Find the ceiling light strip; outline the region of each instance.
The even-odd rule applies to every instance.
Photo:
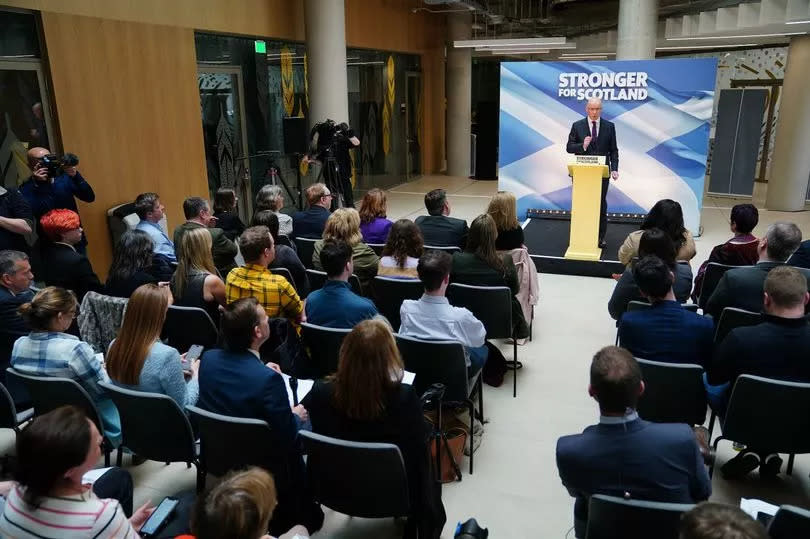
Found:
[[[669,41],[680,41],[701,40],[724,39],[748,39],[753,38],[776,37],[803,35],[807,34],[807,32],[789,32],[787,33],[779,33],[757,34],[738,35],[720,36],[703,36],[681,37],[677,37],[665,38]]]
[[[506,38],[502,39],[490,39],[458,40],[453,42],[453,46],[456,48],[495,47],[508,47],[535,46],[562,45],[566,44],[566,37],[548,37],[546,38],[530,38],[510,39]]]

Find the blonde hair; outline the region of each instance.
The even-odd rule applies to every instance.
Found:
[[[325,225],[324,231],[322,236],[324,240],[341,240],[346,242],[352,247],[362,242],[363,238],[360,229],[360,217],[358,211],[353,208],[339,208],[330,215]]]
[[[61,313],[66,313],[77,308],[78,304],[76,297],[73,291],[53,286],[49,286],[39,291],[31,301],[20,306],[18,312],[33,331],[49,331],[51,323]]]
[[[217,275],[211,250],[212,244],[212,236],[207,228],[198,227],[188,230],[182,237],[179,248],[178,266],[172,280],[174,294],[178,297],[182,296],[190,279],[190,275],[193,270]]]
[[[506,191],[498,191],[492,198],[488,206],[487,213],[494,219],[498,232],[514,229],[519,226],[516,214],[516,199],[513,193]]]

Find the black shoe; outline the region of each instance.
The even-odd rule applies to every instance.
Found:
[[[604,239],[600,239],[598,243],[598,247],[601,248],[605,248],[606,246],[606,242]]]
[[[758,467],[760,463],[758,456],[754,453],[750,452],[742,452],[721,466],[721,470],[722,474],[725,479],[734,479],[743,477]]]
[[[771,454],[766,456],[764,462],[760,466],[760,476],[763,478],[772,478],[777,476],[780,472],[783,461],[778,454]]]

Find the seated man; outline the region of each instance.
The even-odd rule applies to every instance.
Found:
[[[313,534],[321,525],[324,518],[320,508],[306,497],[306,481],[301,454],[296,440],[298,431],[309,418],[302,405],[291,407],[283,378],[277,365],[272,363],[265,365],[259,360],[259,348],[270,336],[267,314],[254,297],[236,300],[226,307],[221,319],[221,330],[226,348],[205,351],[200,362],[198,406],[205,410],[229,416],[265,420],[269,425],[274,445],[268,449],[273,457],[273,464],[279,495],[279,506],[273,518],[278,527],[286,529],[298,522],[303,523]]]
[[[16,379],[7,380],[6,370],[9,366],[14,342],[20,337],[29,334],[30,328],[20,315],[18,309],[22,304],[30,302],[33,298],[34,294],[30,287],[34,277],[31,271],[28,255],[20,251],[8,250],[1,250],[0,255],[0,383],[6,385],[16,404],[26,404],[28,400],[27,392]]]
[[[810,298],[807,288],[807,280],[799,269],[787,266],[773,268],[767,275],[764,285],[763,301],[764,307],[763,322],[755,326],[742,327],[733,329],[720,344],[707,371],[706,379],[710,405],[722,417],[725,411],[730,390],[739,375],[747,374],[790,381],[810,382],[810,327],[805,316],[805,308]],[[743,476],[760,465],[760,475],[775,475],[779,473],[782,461],[777,454],[771,454],[754,448],[742,452],[725,464],[721,469],[725,477]]]
[[[292,218],[292,231],[290,236],[291,240],[297,237],[321,239],[325,225],[330,215],[330,211],[332,200],[332,195],[324,183],[317,183],[312,185],[305,190],[306,199],[309,206],[308,210],[296,212]]]
[[[30,250],[27,239],[31,235],[33,218],[31,208],[25,198],[15,188],[7,188],[0,185],[0,250],[14,250],[26,252]]]
[[[236,268],[229,273],[225,283],[227,303],[231,303],[242,298],[255,297],[270,318],[282,317],[296,323],[304,321],[303,305],[293,286],[283,277],[271,273],[267,266],[274,260],[275,253],[273,240],[267,227],[263,226],[254,226],[245,230],[239,238],[239,248],[245,260],[245,266]]]
[[[724,307],[735,307],[754,312],[761,312],[763,305],[763,284],[769,271],[777,267],[786,265],[787,261],[800,245],[802,234],[799,228],[793,223],[778,222],[769,226],[764,237],[759,240],[758,250],[759,260],[754,266],[730,269],[723,276],[706,304],[705,311],[718,320]],[[810,270],[800,269],[806,278],[810,279]]]
[[[400,309],[401,325],[399,334],[425,340],[458,341],[464,345],[467,358],[468,374],[472,376],[483,368],[488,356],[488,350],[485,343],[486,331],[483,324],[466,308],[451,306],[445,295],[449,282],[452,265],[452,256],[444,251],[428,250],[420,257],[417,269],[418,275],[424,286],[425,292],[419,300],[404,300]]]
[[[173,241],[175,248],[175,256],[181,244],[182,237],[187,230],[194,228],[207,228],[212,238],[212,245],[211,250],[215,267],[224,278],[236,265],[234,258],[238,252],[235,244],[229,240],[222,229],[215,227],[216,219],[212,214],[208,200],[198,197],[188,197],[183,203],[184,214],[187,221],[176,227],[173,234]]]
[[[711,356],[714,333],[714,325],[711,319],[687,310],[676,300],[673,289],[674,274],[664,261],[655,256],[647,256],[636,262],[632,269],[634,280],[644,297],[652,304],[651,308],[625,312],[620,320],[618,332],[620,344],[638,358],[675,363],[695,363],[706,366]]]
[[[599,424],[587,427],[583,433],[561,437],[557,443],[556,454],[558,470],[563,484],[576,499],[574,508],[575,536],[584,539],[589,498],[592,494],[605,494],[623,498],[678,503],[694,503],[708,499],[711,493],[711,483],[693,430],[687,424],[653,423],[640,419],[635,409],[639,398],[645,389],[638,364],[628,351],[611,345],[597,352],[591,364],[589,394],[598,401],[601,415]]]
[[[321,264],[327,274],[327,280],[322,288],[311,293],[306,300],[306,317],[308,322],[324,327],[351,329],[359,322],[363,320],[373,318],[378,312],[373,302],[354,293],[348,281],[353,272],[352,255],[352,248],[344,241],[330,241],[325,242],[319,254]]]
[[[424,202],[429,215],[418,217],[415,222],[422,232],[425,246],[457,246],[463,249],[466,245],[468,230],[467,222],[465,220],[449,217],[451,209],[445,189],[434,189],[425,195]]]
[[[144,231],[149,235],[153,242],[153,250],[154,254],[164,257],[170,264],[176,264],[177,260],[175,252],[175,246],[161,227],[159,223],[164,216],[165,207],[161,202],[159,197],[156,193],[148,192],[137,195],[135,202],[135,211],[140,220],[135,229]]]

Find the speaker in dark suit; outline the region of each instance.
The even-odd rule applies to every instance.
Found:
[[[618,165],[619,161],[615,125],[611,122],[601,118],[602,104],[601,100],[597,98],[589,99],[586,106],[587,117],[573,123],[570,132],[567,145],[567,152],[579,155],[597,155],[606,157],[606,163],[614,180],[618,178]],[[605,247],[604,239],[607,221],[607,207],[606,196],[608,188],[608,179],[603,179],[601,194],[601,210],[599,226],[599,247]]]

